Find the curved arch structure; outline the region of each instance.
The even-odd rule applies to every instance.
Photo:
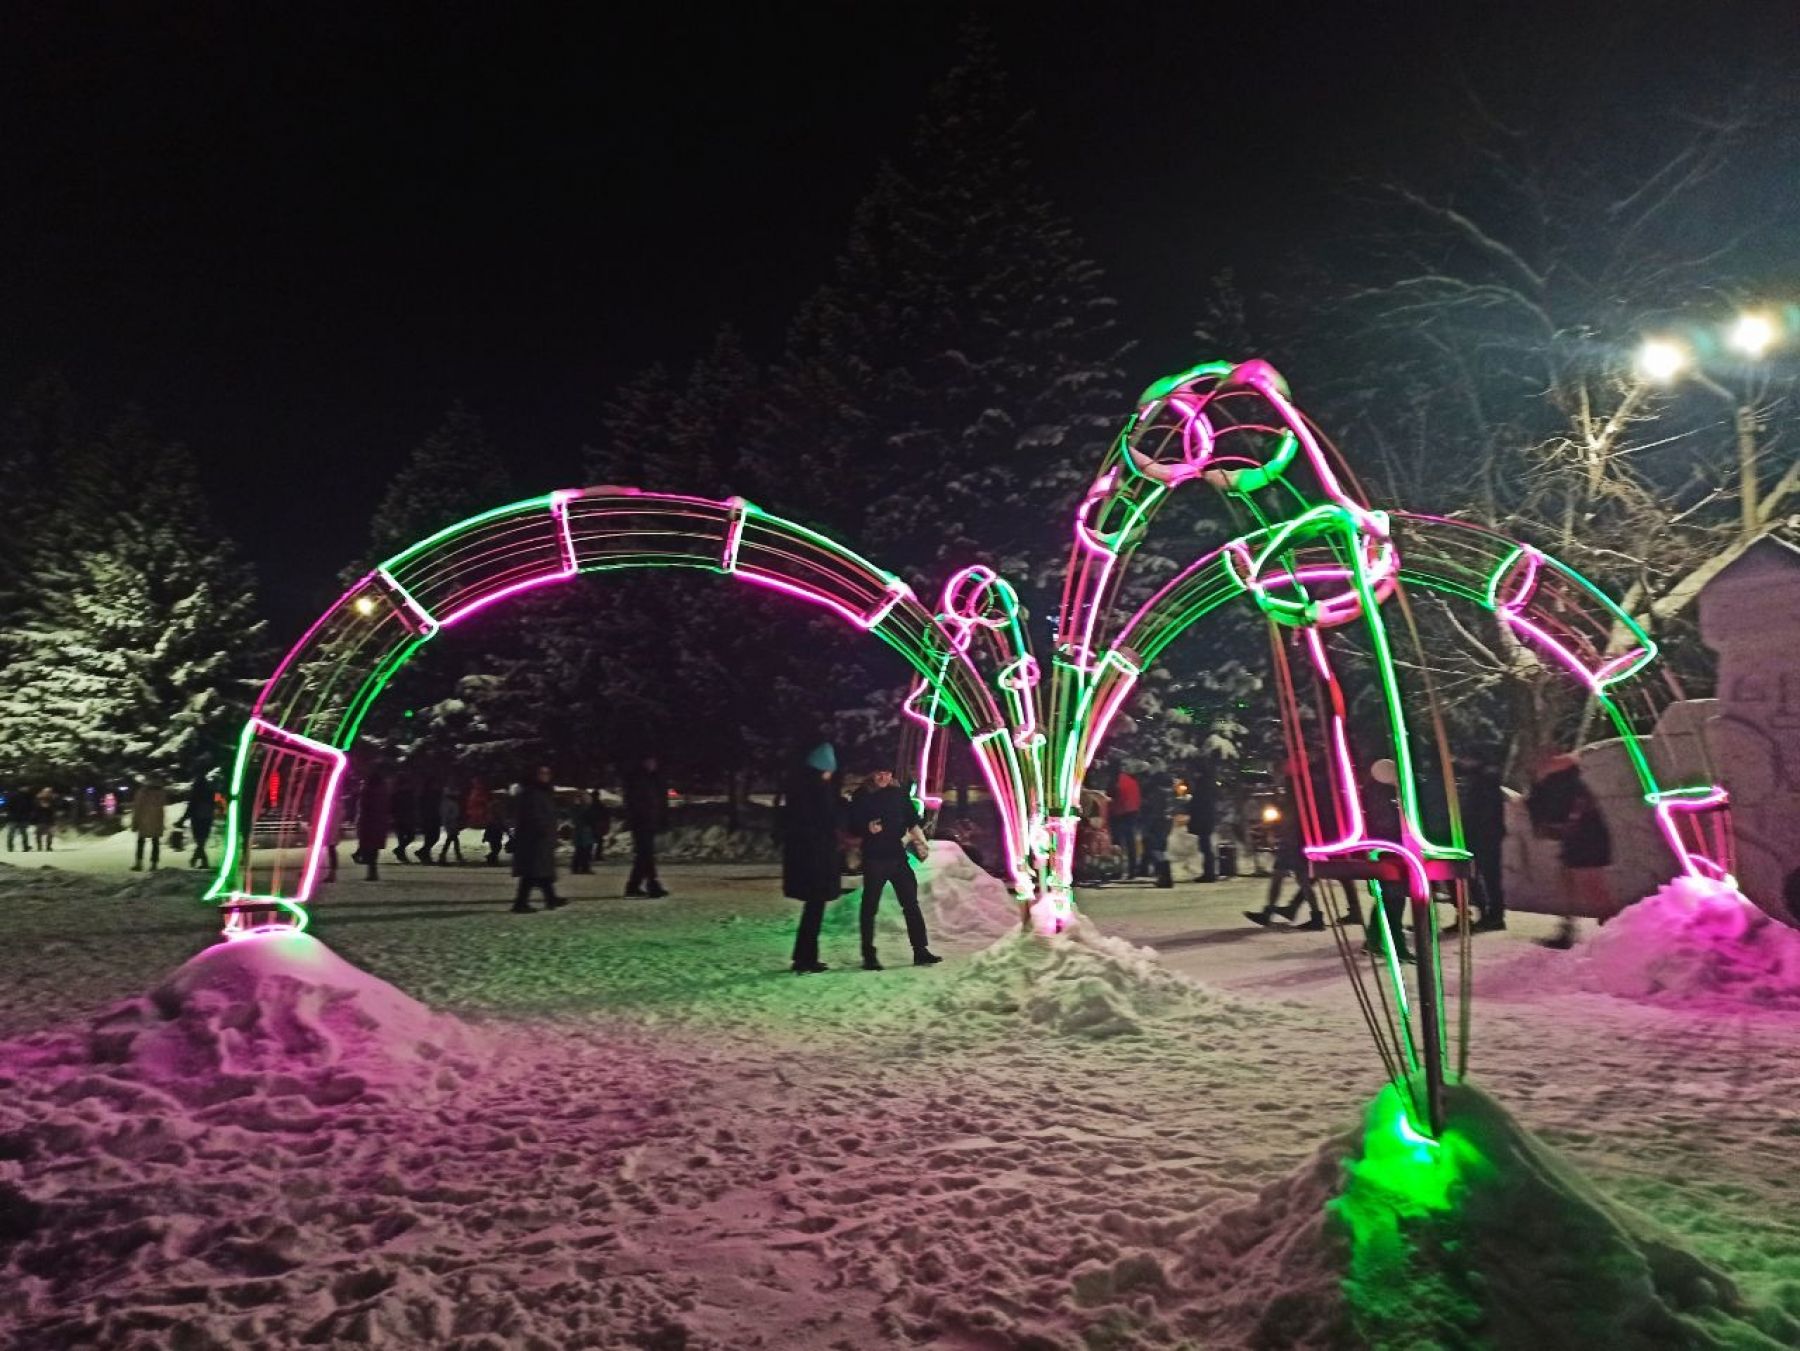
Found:
[[[899,578],[818,533],[736,498],[717,500],[612,487],[556,491],[466,519],[389,558],[352,586],[289,651],[257,699],[233,772],[223,861],[210,897],[224,905],[227,936],[303,927],[349,748],[372,702],[407,658],[439,632],[509,597],[591,572],[677,566],[724,574],[820,606],[894,647],[916,672],[902,710],[914,777],[930,806],[946,727],[966,734],[997,806],[1005,866],[1026,923],[1053,934],[1073,920],[1072,875],[1080,788],[1114,720],[1148,665],[1183,631],[1220,605],[1243,598],[1289,638],[1318,686],[1331,809],[1302,808],[1303,847],[1315,876],[1376,880],[1405,888],[1421,936],[1415,1054],[1408,994],[1397,963],[1387,963],[1405,1046],[1390,1070],[1410,1089],[1417,1127],[1434,1135],[1445,1074],[1441,985],[1429,886],[1465,875],[1469,856],[1459,838],[1433,839],[1424,823],[1384,611],[1410,585],[1434,590],[1489,610],[1517,642],[1570,673],[1614,722],[1681,871],[1717,883],[1731,880],[1719,819],[1725,796],[1714,784],[1664,785],[1655,773],[1630,708],[1656,647],[1629,615],[1571,569],[1531,547],[1467,523],[1374,509],[1289,398],[1285,382],[1267,362],[1202,364],[1153,384],[1111,446],[1077,511],[1047,689],[1014,588],[987,566],[968,567],[948,579],[934,615]],[[1397,830],[1372,832],[1327,637],[1346,626],[1359,631],[1380,675],[1396,783]],[[1193,482],[1216,490],[1241,530],[1130,609],[1124,606],[1132,556],[1171,493]],[[1305,764],[1297,714],[1284,718],[1292,755]]]
[[[241,738],[231,782],[224,857],[208,898],[223,903],[227,935],[304,927],[349,747],[376,697],[400,667],[434,635],[511,596],[594,572],[651,567],[683,567],[717,572],[815,604],[889,644],[912,666],[931,695],[930,715],[966,733],[1006,823],[1004,842],[1017,890],[1030,896],[1021,826],[1027,815],[1007,724],[987,684],[958,644],[901,580],[829,538],[739,499],[711,500],[613,486],[559,491],[497,508],[446,528],[380,564],[352,586],[290,649],[258,697]]]

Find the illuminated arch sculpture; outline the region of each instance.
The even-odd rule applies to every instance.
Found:
[[[1403,885],[1421,942],[1415,1004],[1396,962],[1386,962],[1397,1026],[1387,1044],[1369,1012],[1392,1077],[1407,1089],[1415,1126],[1435,1135],[1447,1068],[1441,970],[1429,889],[1435,881],[1460,890],[1469,865],[1452,804],[1450,840],[1426,832],[1384,611],[1415,584],[1490,610],[1517,642],[1567,670],[1614,722],[1681,873],[1729,883],[1723,791],[1709,784],[1670,787],[1659,781],[1639,736],[1638,709],[1656,646],[1629,615],[1572,570],[1532,548],[1468,523],[1373,509],[1266,362],[1204,364],[1154,383],[1110,448],[1076,515],[1048,682],[1033,652],[1015,589],[987,566],[968,567],[949,578],[933,615],[904,582],[824,536],[735,498],[722,501],[609,487],[559,491],[469,518],[388,559],[355,584],[300,639],[262,690],[242,737],[231,783],[225,854],[210,897],[224,906],[227,936],[303,927],[349,747],[375,697],[404,662],[436,633],[509,596],[592,572],[651,566],[691,567],[728,575],[822,606],[894,647],[917,673],[903,707],[909,762],[930,806],[948,726],[966,735],[998,809],[1003,863],[1027,924],[1053,934],[1073,921],[1072,878],[1080,789],[1115,717],[1150,662],[1195,621],[1227,602],[1246,597],[1270,622],[1306,853],[1313,875]],[[1361,631],[1380,678],[1399,807],[1398,839],[1371,834],[1327,635],[1341,628]],[[1171,492],[1195,482],[1216,490],[1241,529],[1232,541],[1194,561],[1132,611],[1120,606],[1134,552]],[[1286,654],[1291,645],[1316,683],[1326,803],[1316,802]]]
[[[353,585],[292,647],[261,691],[243,731],[230,784],[224,856],[209,898],[222,903],[226,936],[304,927],[349,749],[371,704],[399,668],[430,638],[507,597],[593,572],[646,567],[687,567],[721,573],[822,606],[894,647],[929,683],[945,716],[969,737],[996,801],[1008,822],[1024,819],[1024,807],[1009,797],[1019,777],[1006,752],[1005,723],[984,680],[902,581],[818,533],[736,499],[716,500],[611,487],[556,492],[504,506],[453,525],[385,561]],[[1021,842],[1008,838],[1008,858],[1023,858]]]

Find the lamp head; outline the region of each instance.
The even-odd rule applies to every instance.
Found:
[[[1684,344],[1669,338],[1651,338],[1644,341],[1637,354],[1636,369],[1641,378],[1660,384],[1671,382],[1689,368],[1693,355]]]
[[[1776,321],[1766,314],[1748,311],[1738,316],[1728,331],[1727,341],[1732,350],[1752,360],[1761,360],[1781,337]]]

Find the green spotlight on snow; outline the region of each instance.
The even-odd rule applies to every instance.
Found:
[[[1463,1190],[1472,1182],[1493,1174],[1494,1168],[1469,1137],[1450,1123],[1436,1141],[1418,1132],[1409,1118],[1406,1097],[1401,1089],[1389,1083],[1367,1109],[1360,1156],[1346,1160],[1347,1179],[1343,1193],[1328,1207],[1347,1227],[1352,1242],[1351,1281],[1379,1282],[1405,1266],[1410,1246],[1406,1231],[1415,1220],[1456,1208]]]

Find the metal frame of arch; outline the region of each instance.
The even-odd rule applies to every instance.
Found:
[[[371,705],[402,665],[430,638],[505,599],[587,573],[646,567],[685,567],[719,573],[817,605],[889,644],[908,661],[932,693],[932,715],[966,733],[1007,826],[1006,851],[1021,895],[1030,892],[1017,825],[1026,819],[1004,718],[980,673],[903,581],[827,537],[740,499],[715,500],[615,487],[559,491],[500,507],[450,526],[384,561],[348,589],[292,647],[263,688],[242,734],[230,783],[224,856],[208,898],[223,905],[226,936],[305,927],[305,903],[314,890],[347,754]]]
[[[1429,1084],[1414,1101],[1416,1127],[1435,1135],[1444,1070],[1442,990],[1429,887],[1468,871],[1454,812],[1448,841],[1426,830],[1384,611],[1413,584],[1467,600],[1491,612],[1513,639],[1576,678],[1616,727],[1681,872],[1717,883],[1731,882],[1723,790],[1712,784],[1665,786],[1653,769],[1634,714],[1657,649],[1638,624],[1591,583],[1543,552],[1468,523],[1375,509],[1295,405],[1273,366],[1208,362],[1154,383],[1112,444],[1076,513],[1048,680],[1033,653],[1017,591],[991,568],[972,565],[950,577],[933,614],[903,581],[827,537],[737,498],[717,500],[607,486],[554,492],[468,518],[387,559],[354,584],[293,646],[263,689],[242,734],[230,785],[225,854],[209,897],[223,905],[227,937],[304,927],[347,756],[367,711],[397,670],[434,635],[507,598],[595,571],[679,566],[719,573],[817,605],[894,647],[916,672],[902,709],[908,764],[930,804],[948,727],[966,735],[999,814],[1003,862],[1026,924],[1054,934],[1074,921],[1072,881],[1081,784],[1141,675],[1175,638],[1212,610],[1241,596],[1290,639],[1316,686],[1331,811],[1303,810],[1304,850],[1315,875],[1379,880],[1405,886],[1418,932],[1432,934],[1419,966],[1416,1056],[1405,983],[1389,949],[1388,973],[1406,1037],[1395,1079]],[[1397,779],[1398,832],[1371,832],[1327,635],[1348,626],[1360,633],[1376,667]],[[1133,554],[1173,492],[1193,482],[1217,491],[1240,530],[1131,607]],[[1290,754],[1304,760],[1298,716],[1287,717]],[[1286,682],[1286,647],[1273,647]]]

